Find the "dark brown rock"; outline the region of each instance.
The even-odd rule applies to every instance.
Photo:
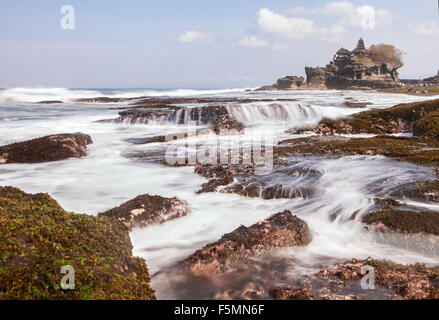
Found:
[[[39,104],[63,104],[63,101],[55,100],[51,101],[41,101],[37,103]]]
[[[232,183],[234,179],[232,175],[231,176],[230,174],[220,178],[215,178],[210,180],[206,183],[202,184],[201,189],[196,193],[200,194],[204,193],[215,192],[219,186],[224,186],[228,185]]]
[[[298,288],[294,289],[289,287],[285,288],[273,288],[272,293],[273,297],[277,300],[317,300],[317,298],[306,288]]]
[[[62,160],[74,157],[78,158],[86,156],[86,151],[87,145],[92,143],[92,138],[88,135],[80,133],[76,133],[72,134],[59,134],[47,136],[23,142],[16,143],[0,147],[0,164],[5,163],[34,163],[55,161]]]
[[[319,279],[326,279],[333,277],[343,280],[345,282],[359,281],[364,277],[360,269],[365,266],[369,266],[374,269],[375,277],[375,284],[389,289],[393,291],[392,299],[439,299],[439,267],[428,268],[424,265],[419,264],[407,266],[398,264],[384,260],[377,260],[369,258],[365,260],[358,260],[354,259],[344,263],[333,265],[319,271],[316,275]]]
[[[102,216],[112,217],[123,223],[131,230],[134,228],[143,228],[155,224],[160,224],[170,220],[185,216],[191,212],[191,208],[187,202],[174,197],[175,198],[166,198],[159,196],[141,195],[117,207],[98,214]]]
[[[243,124],[239,121],[227,118],[219,123],[214,127],[214,130],[217,135],[230,135],[231,133],[238,134],[245,128]]]
[[[207,245],[183,261],[183,265],[196,274],[213,274],[223,272],[254,256],[257,256],[265,253],[271,249],[283,247],[304,246],[311,242],[311,235],[306,223],[295,216],[289,211],[284,211],[249,227],[242,226],[231,233],[224,235],[219,241]]]

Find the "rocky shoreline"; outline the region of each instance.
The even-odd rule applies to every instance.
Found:
[[[4,249],[0,264],[0,299],[155,299],[145,260],[133,256],[129,234],[132,230],[165,223],[192,214],[191,204],[182,199],[145,194],[128,201],[115,208],[99,213],[96,217],[66,212],[47,194],[31,195],[13,187],[0,187],[2,237],[0,243]],[[323,119],[314,127],[287,130],[289,134],[311,133],[311,136],[282,140],[274,148],[274,176],[290,177],[305,176],[310,179],[318,179],[323,173],[311,168],[290,168],[296,157],[382,156],[395,160],[439,169],[439,135],[437,131],[439,100],[398,105],[387,109],[373,109],[335,120]],[[306,300],[373,299],[373,294],[365,296],[359,293],[359,282],[362,278],[361,267],[368,265],[376,269],[378,290],[375,297],[390,299],[437,299],[439,290],[439,269],[420,265],[407,266],[370,258],[365,260],[354,260],[329,266],[322,265],[317,273],[300,279],[279,280],[275,275],[261,288],[245,292],[245,298],[295,299]],[[206,277],[227,276],[280,249],[305,247],[311,244],[313,235],[306,222],[286,210],[250,226],[242,226],[200,249],[176,264],[178,272],[189,273],[191,277]],[[434,203],[439,201],[438,179],[414,181],[385,199],[375,199],[375,206],[359,217],[357,212],[352,212],[351,220],[358,220],[366,230],[374,234],[414,236],[421,242],[428,238],[432,246],[437,246],[439,234],[439,219],[436,212],[416,209],[402,202],[401,198],[414,199]],[[133,105],[119,113],[119,118],[100,121],[118,123],[144,123],[161,118],[181,123],[189,119],[205,125],[219,136],[223,130],[234,129],[237,135],[245,126],[233,118],[225,103],[251,103],[262,99],[162,99],[146,98],[134,101]],[[305,183],[292,187],[254,176],[255,166],[246,164],[242,160],[237,165],[220,165],[192,164],[195,173],[207,179],[196,193],[200,194],[219,192],[267,200],[313,197],[313,190]],[[0,163],[39,163],[84,157],[92,138],[85,133],[53,135],[0,147]],[[80,290],[70,291],[61,290],[58,286],[59,271],[53,268],[71,264],[75,266]],[[144,139],[141,144],[166,143],[165,135]],[[359,108],[367,107],[369,103],[346,100],[346,107]],[[81,101],[91,103],[113,103],[118,101],[101,98]],[[242,297],[243,292],[228,292],[215,298]],[[193,103],[201,105],[185,111],[179,104]],[[155,162],[164,163],[164,153],[158,152],[155,156]],[[353,138],[352,134],[370,134],[370,138]],[[402,133],[413,133],[413,137],[393,136]],[[16,280],[24,276],[27,282]],[[264,101],[276,103],[275,98]]]

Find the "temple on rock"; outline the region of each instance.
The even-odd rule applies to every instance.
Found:
[[[260,90],[286,90],[309,89],[375,89],[392,88],[400,86],[400,81],[398,77],[398,70],[402,65],[402,61],[395,59],[388,61],[381,56],[377,56],[376,52],[378,47],[390,49],[394,53],[396,49],[390,45],[385,45],[373,46],[367,50],[364,41],[361,37],[353,51],[343,48],[339,49],[334,56],[331,62],[324,67],[306,67],[305,70],[307,78],[305,83],[302,77],[290,76],[279,79],[275,85],[260,88]],[[373,47],[374,52],[370,51]]]
[[[369,50],[365,46],[364,40],[361,38],[358,42],[356,48],[350,51],[344,48],[338,50],[332,61],[324,68],[320,67],[316,68],[306,67],[307,80],[306,83],[310,86],[326,87],[330,89],[381,88],[389,88],[399,86],[400,83],[397,70],[402,66],[395,63],[385,63],[377,62]]]

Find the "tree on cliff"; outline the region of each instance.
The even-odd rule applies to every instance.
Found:
[[[403,66],[402,55],[403,57],[403,52],[398,49],[392,45],[386,44],[379,44],[377,45],[373,45],[369,48],[370,58],[375,62],[381,64],[385,63],[386,64],[392,64],[399,68]]]

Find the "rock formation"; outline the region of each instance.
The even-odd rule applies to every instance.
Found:
[[[191,209],[189,205],[186,201],[175,198],[166,198],[159,196],[141,195],[133,199],[124,203],[118,207],[109,210],[99,214],[99,216],[103,216],[112,217],[125,224],[129,229],[146,227],[153,224],[159,224],[191,213]]]
[[[342,48],[335,54],[333,60],[325,67],[306,67],[305,70],[307,78],[305,83],[301,82],[299,77],[286,77],[278,80],[276,84],[270,87],[263,87],[259,90],[284,90],[307,89],[378,89],[399,87],[400,83],[397,70],[402,66],[401,60],[392,57],[389,61],[385,61],[382,57],[377,58],[372,49],[385,46],[391,50],[397,51],[393,46],[385,45],[373,46],[369,49],[366,49],[363,39],[360,39],[355,49],[352,51]]]
[[[0,249],[2,253],[0,260],[0,300],[106,300],[144,300],[155,299],[154,291],[149,287],[150,279],[147,266],[142,258],[132,256],[132,244],[130,240],[128,228],[118,221],[105,217],[98,217],[85,214],[78,214],[65,211],[56,201],[46,194],[28,194],[16,188],[8,187],[0,187]],[[65,291],[60,285],[61,279],[66,275],[61,272],[63,266],[70,266],[74,268],[74,289]],[[68,285],[73,285],[69,280]]]
[[[73,134],[59,134],[47,136],[23,142],[16,143],[0,147],[0,164],[9,163],[35,163],[55,161],[67,159],[73,157],[79,158],[80,157],[86,156],[86,151],[87,145],[92,143],[92,138],[88,135],[80,133],[75,133]]]
[[[289,211],[284,211],[249,227],[242,226],[231,233],[224,235],[219,241],[207,245],[182,262],[195,274],[205,274],[220,273],[226,271],[241,262],[255,256],[261,255],[270,249],[284,247],[308,245],[311,241],[311,235],[307,224],[295,216]]]

